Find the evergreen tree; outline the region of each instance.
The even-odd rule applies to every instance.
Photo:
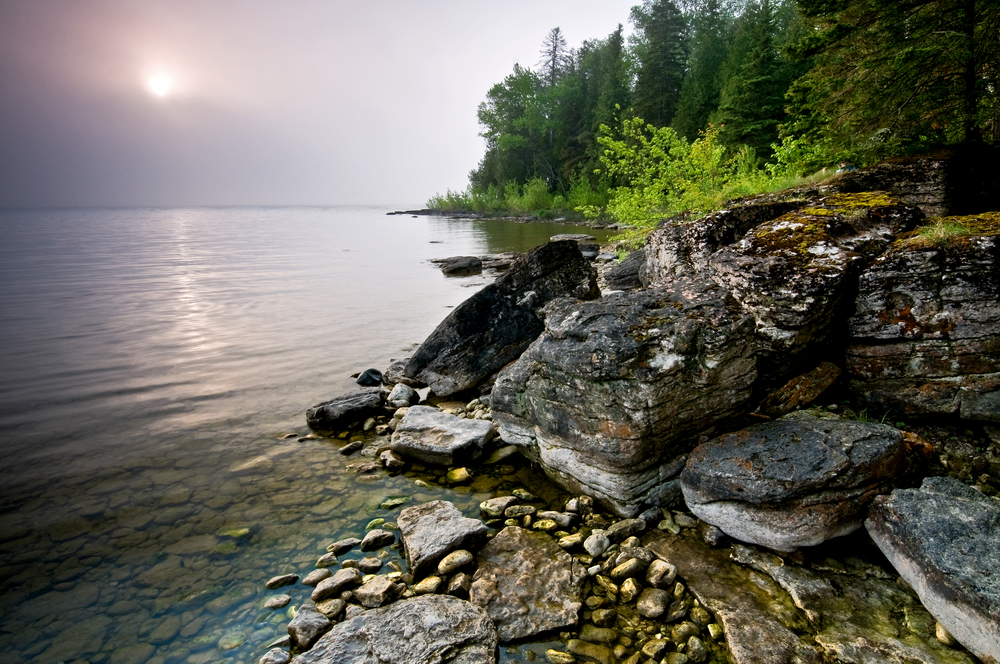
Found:
[[[544,40],[540,53],[541,57],[538,65],[540,69],[540,75],[549,87],[554,87],[568,66],[572,64],[573,58],[568,48],[567,43],[559,27],[555,27],[548,34]]]
[[[633,8],[632,19],[638,33],[635,49],[638,66],[632,109],[635,116],[640,117],[656,126],[668,126],[675,114],[686,67],[686,23],[674,0],[647,0],[644,5]]]
[[[691,22],[693,27],[688,65],[688,72],[684,79],[672,126],[681,135],[690,140],[694,140],[700,131],[706,127],[709,118],[719,105],[722,67],[726,59],[733,21],[725,11],[721,0],[706,0],[696,7]]]

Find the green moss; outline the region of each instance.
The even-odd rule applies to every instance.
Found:
[[[1000,235],[1000,212],[995,211],[972,215],[930,218],[927,224],[904,235],[896,242],[896,247],[902,249],[909,249],[930,248],[938,245],[961,241],[965,238]]]

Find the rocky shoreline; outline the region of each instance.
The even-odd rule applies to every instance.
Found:
[[[999,662],[1000,651],[1000,481],[1000,213],[987,213],[939,221],[901,199],[921,168],[881,169],[816,188],[760,197],[689,223],[664,222],[640,252],[598,274],[577,238],[555,240],[514,261],[498,279],[455,309],[412,357],[358,377],[369,389],[313,406],[306,415],[311,428],[335,440],[350,431],[369,431],[371,440],[342,448],[368,459],[352,466],[360,477],[437,466],[445,483],[461,486],[525,462],[538,466],[559,488],[543,496],[500,479],[475,515],[464,515],[444,500],[403,507],[395,524],[373,524],[353,541],[333,543],[317,569],[305,578],[317,588],[289,626],[290,637],[260,662],[496,662],[499,647],[508,661],[615,662]],[[381,574],[390,550],[406,556],[406,563]],[[853,183],[878,179],[874,191],[852,191]],[[930,230],[958,225],[966,231],[936,237]],[[526,643],[548,643],[544,653]]]

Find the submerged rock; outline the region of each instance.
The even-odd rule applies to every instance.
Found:
[[[443,595],[423,595],[410,599],[396,602],[386,607],[370,610],[337,625],[310,650],[294,659],[293,664],[442,664],[496,664],[497,631],[489,617],[483,610],[463,600]]]
[[[868,505],[877,494],[890,492],[892,479],[904,461],[905,449],[900,431],[886,425],[850,421],[803,411],[724,435],[693,450],[680,480],[683,493],[691,512],[737,539],[783,551],[816,544],[861,528]]]
[[[961,643],[987,664],[1000,663],[1000,515],[1000,503],[951,478],[932,477],[925,479],[920,489],[899,489],[876,499],[865,525],[878,546],[905,580],[915,589],[923,603],[939,622]]]
[[[670,290],[657,288],[611,295],[594,302],[556,301],[547,306],[546,331],[515,363],[500,373],[491,398],[492,413],[504,442],[520,446],[524,455],[541,464],[548,476],[571,491],[595,496],[620,515],[637,515],[644,505],[658,505],[677,494],[672,484],[697,436],[726,418],[740,413],[750,397],[756,375],[753,354],[753,322],[721,288],[706,279],[678,280]]]
[[[502,643],[552,630],[576,625],[582,602],[582,586],[587,574],[578,561],[563,550],[547,535],[528,531],[518,527],[507,527],[498,533],[480,552],[477,558],[478,566],[470,591],[470,602],[484,608],[496,625]]]
[[[512,265],[505,274],[455,308],[424,342],[407,365],[405,375],[429,385],[438,396],[446,396],[473,387],[518,357],[544,328],[540,308],[556,297],[569,296],[581,299],[594,299],[600,296],[593,267],[581,255],[575,241],[549,242],[536,248]]]
[[[409,408],[398,424],[391,438],[390,447],[395,452],[430,463],[450,466],[468,464],[481,457],[487,444],[493,439],[494,431],[492,423],[486,420],[464,419],[428,406],[414,406]]]

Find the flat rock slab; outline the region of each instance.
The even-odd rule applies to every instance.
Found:
[[[466,601],[443,595],[424,595],[395,603],[386,607],[367,611],[354,618],[338,624],[309,651],[295,658],[292,664],[443,664],[495,664],[498,638],[496,629],[486,612]]]
[[[412,406],[399,422],[391,438],[390,447],[393,451],[428,463],[452,466],[462,466],[473,462],[479,458],[494,435],[493,424],[488,420],[463,419],[428,406]]]
[[[726,434],[696,448],[689,457],[680,484],[691,512],[737,539],[783,551],[816,544],[851,532],[862,526],[867,506],[876,495],[891,491],[891,480],[904,461],[905,449],[900,431],[885,425],[845,420],[804,410],[776,420]]]
[[[528,531],[518,527],[507,527],[498,533],[480,552],[477,559],[478,565],[470,591],[470,601],[484,608],[497,626],[501,642],[507,642],[552,630],[576,625],[582,602],[582,587],[587,573],[579,562],[563,550],[548,535]]]
[[[374,415],[382,413],[382,398],[379,389],[371,389],[339,397],[316,405],[307,410],[306,416],[308,425],[314,428],[331,430],[346,427],[353,423]]]
[[[429,385],[438,396],[446,396],[473,387],[518,357],[545,328],[540,309],[554,298],[568,296],[580,299],[594,299],[600,296],[595,269],[584,259],[575,241],[548,242],[534,249],[513,264],[506,273],[455,308],[424,342],[406,366],[405,375]]]
[[[486,539],[488,529],[482,520],[465,517],[451,502],[438,500],[402,509],[397,520],[410,571],[417,580],[437,569],[438,562],[450,553],[461,549],[474,550]]]
[[[1000,663],[1000,503],[953,479],[934,477],[925,479],[921,488],[897,490],[876,499],[865,524],[872,538],[904,579],[915,589],[924,605],[955,638],[987,664]]]

